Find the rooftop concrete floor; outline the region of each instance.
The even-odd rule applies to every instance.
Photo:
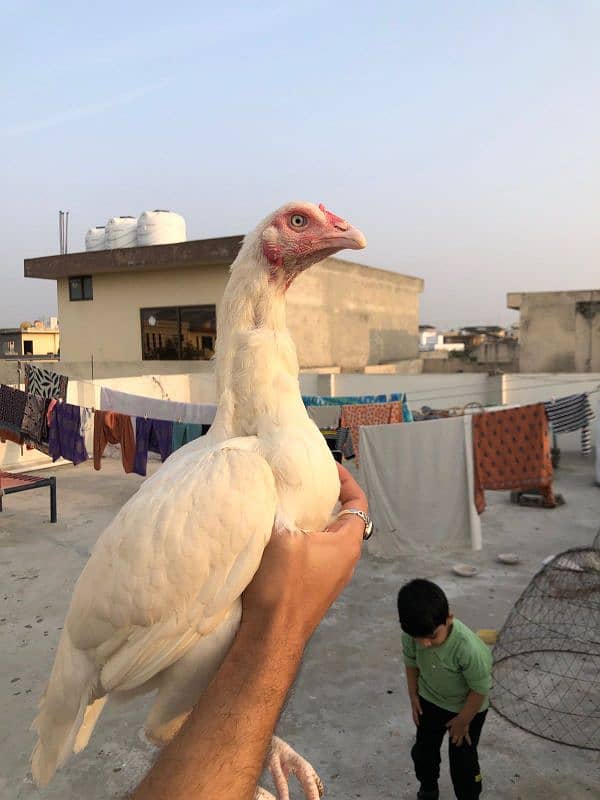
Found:
[[[472,628],[499,628],[544,557],[576,545],[589,545],[600,524],[600,490],[593,485],[592,463],[574,455],[564,461],[556,476],[557,489],[564,493],[568,505],[552,511],[510,506],[507,493],[488,493],[489,506],[483,517],[483,552],[421,557],[407,555],[394,561],[382,561],[366,554],[350,587],[326,617],[309,646],[297,684],[282,717],[278,732],[317,767],[331,800],[397,800],[416,797],[416,785],[409,753],[414,733],[406,694],[394,597],[400,584],[414,575],[432,578],[443,586],[457,615]],[[89,463],[76,468],[64,466],[50,472],[58,477],[59,523],[49,525],[47,489],[5,497],[0,523],[0,569],[2,593],[0,616],[1,687],[0,706],[0,797],[4,800],[122,797],[146,770],[155,752],[142,738],[141,728],[148,699],[106,709],[86,751],[75,757],[43,792],[33,785],[27,761],[35,738],[28,729],[49,671],[73,585],[98,535],[117,510],[140,485],[142,478],[123,475],[119,461],[106,459],[100,474]],[[515,728],[491,711],[483,731],[480,749],[486,798],[520,800],[587,800],[600,797],[599,754],[548,742]],[[459,559],[478,565],[479,575],[470,579],[456,578],[449,569]],[[523,559],[519,566],[505,567],[494,561],[499,552],[517,551]],[[441,785],[442,798],[453,798],[444,756]]]

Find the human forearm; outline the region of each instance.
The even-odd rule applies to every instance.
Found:
[[[154,766],[132,796],[132,800],[209,800],[215,797],[240,800],[249,800],[253,798],[270,740],[286,696],[292,684],[301,659],[302,643],[276,622],[260,629],[250,621],[242,624],[233,645],[215,678],[203,694],[181,732],[161,753]]]
[[[413,667],[408,665],[405,665],[407,683],[408,691],[410,698],[413,699],[418,696],[418,679],[419,671],[417,667]]]
[[[471,690],[468,695],[465,703],[458,716],[467,723],[470,723],[475,716],[479,711],[484,701],[486,696],[485,694],[481,694]]]

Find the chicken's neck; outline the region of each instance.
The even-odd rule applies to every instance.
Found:
[[[219,405],[218,420],[228,436],[259,434],[261,426],[295,424],[308,419],[301,397],[298,380],[298,362],[295,347],[286,325],[285,294],[271,285],[265,270],[233,271],[225,292],[219,315],[216,363],[217,394]]]

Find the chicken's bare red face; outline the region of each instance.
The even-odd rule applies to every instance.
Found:
[[[317,207],[310,204],[290,204],[274,216],[264,230],[262,236],[262,248],[263,254],[269,265],[270,281],[280,283],[286,290],[297,275],[312,265],[344,249],[363,249],[366,245],[366,240],[363,234],[343,219],[330,212],[322,205]]]

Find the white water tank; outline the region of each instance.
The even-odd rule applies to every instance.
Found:
[[[186,241],[186,223],[182,216],[173,212],[158,209],[153,211],[145,211],[139,216],[137,224],[137,246],[143,246],[176,243]]]
[[[111,217],[107,222],[105,230],[106,234],[106,249],[112,249],[134,247],[137,245],[137,221],[136,217],[130,216],[121,216],[117,217]]]
[[[105,226],[96,226],[88,230],[85,237],[85,247],[86,251],[97,251],[106,249],[105,238]]]

